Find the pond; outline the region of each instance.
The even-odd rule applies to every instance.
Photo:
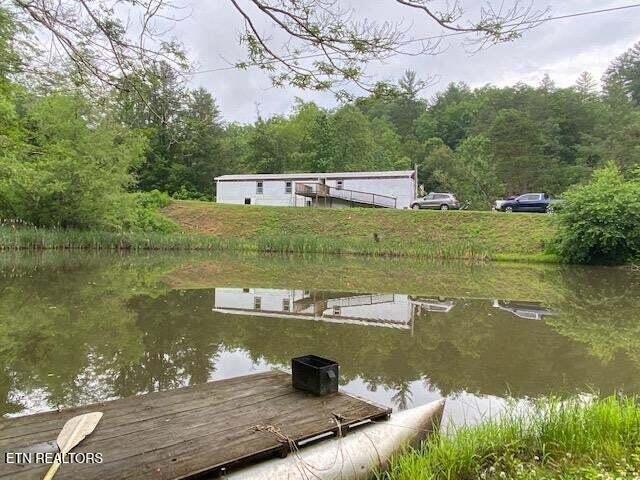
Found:
[[[503,398],[525,400],[553,394],[640,392],[640,274],[630,269],[418,261],[406,259],[160,254],[125,255],[69,252],[4,254],[0,257],[0,414],[20,415],[194,384],[275,368],[288,370],[291,357],[313,352],[340,362],[341,389],[400,410],[447,396],[447,416],[457,422],[476,420],[504,403]]]

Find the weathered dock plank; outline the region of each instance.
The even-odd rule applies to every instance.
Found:
[[[222,469],[247,463],[270,456],[286,454],[290,448],[289,441],[296,443],[338,429],[336,418],[340,418],[342,428],[369,419],[378,419],[388,415],[390,410],[341,393],[318,397],[292,389],[290,375],[282,372],[267,372],[168,391],[148,394],[66,410],[0,420],[0,478],[23,479],[41,479],[48,466],[32,464],[20,465],[4,463],[4,452],[25,450],[54,441],[66,421],[77,414],[100,410],[105,413],[95,432],[73,451],[102,453],[103,464],[64,464],[58,472],[55,479],[141,479],[183,479],[219,473]]]

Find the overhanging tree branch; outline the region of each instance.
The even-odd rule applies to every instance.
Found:
[[[423,13],[428,25],[438,30],[428,38],[422,40],[411,37],[409,29],[392,21],[375,22],[353,9],[345,7],[346,0],[227,0],[227,5],[239,14],[245,26],[239,41],[247,48],[247,59],[236,64],[237,69],[255,66],[268,72],[274,84],[321,90],[331,89],[347,82],[353,82],[364,88],[372,86],[365,77],[366,65],[373,61],[383,61],[395,55],[434,55],[441,52],[439,39],[448,34],[472,34],[479,47],[512,40],[544,18],[546,11],[534,11],[530,5],[523,6],[519,0],[511,0],[511,6],[504,8],[504,0],[496,10],[490,2],[475,10],[463,8],[459,0],[445,8],[436,9],[434,0],[388,0],[389,17],[411,11]],[[186,69],[187,61],[179,42],[167,38],[167,29],[181,20],[173,14],[181,8],[166,0],[3,0],[5,4],[13,5],[13,11],[36,28],[36,38],[50,39],[61,56],[71,64],[83,81],[91,81],[119,88],[130,83],[125,80],[134,73],[139,76],[160,60],[180,72]]]
[[[527,29],[531,28],[546,15],[547,10],[534,11],[531,5],[523,5],[517,0],[507,9],[502,2],[498,10],[488,3],[480,8],[476,16],[468,17],[461,3],[455,2],[444,10],[435,9],[433,0],[389,0],[390,13],[399,6],[423,13],[429,24],[442,30],[440,35],[436,34],[425,40],[413,39],[400,23],[384,22],[380,24],[358,18],[355,11],[342,8],[340,0],[228,0],[245,21],[245,29],[240,41],[247,46],[248,60],[237,64],[239,68],[254,66],[269,71],[275,85],[291,84],[303,88],[326,89],[346,81],[356,83],[365,88],[371,87],[363,78],[366,66],[369,62],[383,60],[398,54],[421,55],[434,55],[440,53],[440,39],[448,33],[474,34],[473,41],[479,48],[516,39]],[[409,45],[414,47],[413,51],[405,49]]]

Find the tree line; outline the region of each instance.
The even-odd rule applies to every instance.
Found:
[[[412,70],[402,74],[397,82],[380,83],[368,94],[327,109],[298,99],[289,114],[261,117],[251,123],[225,122],[213,94],[202,88],[191,88],[177,70],[159,60],[138,74],[125,76],[116,87],[96,93],[72,74],[51,78],[48,84],[33,79],[23,67],[30,53],[18,35],[24,28],[8,11],[0,9],[0,216],[25,220],[35,224],[83,227],[136,228],[142,216],[145,224],[155,225],[136,210],[147,202],[129,194],[133,192],[158,190],[178,198],[214,199],[214,176],[229,173],[265,173],[411,169],[417,166],[420,181],[427,190],[453,191],[476,208],[488,208],[494,198],[525,191],[545,191],[556,195],[588,178],[593,170],[611,161],[625,174],[634,170],[640,161],[640,43],[613,61],[600,84],[585,72],[572,87],[558,88],[548,76],[537,86],[519,84],[508,87],[485,86],[478,89],[454,82],[430,99],[423,95],[425,84]]]
[[[473,89],[463,83],[453,83],[430,99],[422,95],[425,84],[413,71],[406,71],[396,83],[379,83],[372,93],[329,109],[297,99],[290,113],[265,118],[260,115],[252,124],[224,123],[212,94],[203,89],[190,90],[182,87],[170,70],[159,70],[155,81],[148,85],[147,104],[135,96],[130,98],[123,121],[132,128],[147,131],[150,144],[145,160],[137,170],[138,188],[158,189],[179,197],[211,198],[215,195],[213,177],[229,173],[270,173],[413,169],[417,166],[420,181],[427,191],[453,191],[477,208],[488,208],[495,198],[527,191],[544,191],[558,196],[571,186],[587,180],[593,171],[611,161],[624,172],[632,172],[640,163],[640,43],[612,62],[600,84],[585,71],[570,88],[558,88],[547,75],[538,86],[522,84],[506,87],[487,86]]]

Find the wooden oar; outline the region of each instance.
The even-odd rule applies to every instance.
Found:
[[[94,412],[74,417],[67,421],[57,438],[57,442],[60,452],[62,458],[83,440],[87,436],[93,432],[103,415],[103,412]],[[54,476],[59,468],[61,463],[56,460],[51,466],[45,475],[44,480],[51,480]]]

